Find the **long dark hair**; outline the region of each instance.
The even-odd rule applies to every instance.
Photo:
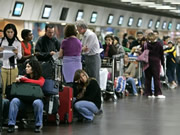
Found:
[[[34,78],[31,78],[29,74],[26,74],[26,77],[33,79],[38,80],[42,75],[42,70],[40,65],[38,61],[33,59],[28,59],[26,62],[26,66],[28,64],[32,67],[33,77]]]
[[[20,41],[18,37],[17,36],[17,30],[15,25],[10,23],[5,26],[3,31],[4,37],[6,37],[8,41],[8,43],[10,39],[8,37],[6,33],[6,32],[8,29],[12,29],[14,32],[14,36],[12,40],[13,40],[14,42],[15,38],[19,41]]]

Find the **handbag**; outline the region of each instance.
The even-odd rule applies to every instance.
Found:
[[[148,63],[149,61],[149,50],[147,49],[145,50],[144,50],[142,54],[138,56],[137,61],[142,62]]]
[[[147,63],[149,63],[149,50],[147,48],[147,44],[144,44],[144,49],[145,49],[142,54],[137,57],[137,61]]]
[[[42,88],[45,95],[55,95],[59,93],[59,89],[61,84],[60,85],[60,81],[58,81],[50,79],[45,79],[45,84],[44,82],[43,88]]]
[[[41,99],[45,96],[44,95],[40,86],[36,84],[30,83],[13,83],[11,88],[11,92],[10,93],[11,97],[16,97],[24,101],[28,101],[31,102],[37,99]]]

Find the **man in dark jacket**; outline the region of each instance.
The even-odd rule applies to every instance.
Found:
[[[56,37],[54,37],[54,26],[50,24],[47,24],[45,28],[45,35],[39,38],[39,39],[36,44],[35,50],[37,58],[40,61],[49,61],[55,53],[59,51],[60,47],[60,44]]]

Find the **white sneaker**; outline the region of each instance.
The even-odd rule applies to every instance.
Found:
[[[159,95],[157,96],[156,97],[156,98],[161,99],[165,99],[167,97],[163,95]]]
[[[155,98],[155,96],[153,94],[152,96],[150,95],[149,94],[148,98]]]

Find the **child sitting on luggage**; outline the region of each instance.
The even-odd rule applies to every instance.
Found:
[[[16,82],[31,83],[37,84],[41,86],[42,87],[45,81],[41,74],[42,74],[40,65],[38,61],[34,60],[28,60],[26,64],[26,76],[21,76],[23,77],[16,78]],[[9,119],[8,124],[9,128],[8,129],[8,133],[13,133],[15,130],[16,119],[19,109],[24,110],[27,105],[27,103],[23,101],[18,98],[13,98],[10,103],[9,112]],[[43,103],[41,99],[35,99],[32,104],[34,109],[35,121],[35,128],[34,132],[36,133],[40,133],[42,125],[43,113]]]
[[[74,81],[74,96],[76,99],[74,104],[75,112],[76,110],[79,115],[78,118],[79,121],[84,121],[84,120],[89,122],[93,121],[94,117],[94,113],[95,114],[99,113],[101,106],[101,90],[97,82],[94,78],[89,78],[87,74],[84,70],[78,70],[75,72]]]
[[[134,79],[136,75],[136,65],[135,67],[134,63],[130,63],[129,60],[129,59],[127,52],[124,56],[124,74],[121,78],[120,76],[117,81],[118,81],[117,86],[115,90],[116,90],[116,92],[122,93],[124,96],[125,92],[125,87],[126,83],[127,83],[132,86],[133,93],[136,97],[138,94],[136,88],[135,80]]]

